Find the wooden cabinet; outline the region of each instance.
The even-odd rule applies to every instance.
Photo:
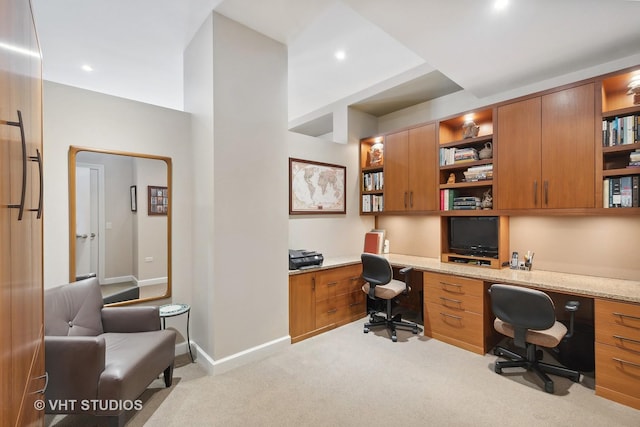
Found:
[[[42,389],[44,385],[42,243],[42,87],[40,54],[29,1],[12,1],[2,0],[0,4],[0,38],[8,46],[15,46],[15,50],[6,48],[0,49],[0,234],[0,340],[0,385],[3,402],[0,414],[0,425],[8,426],[42,425],[44,412],[34,410],[33,399],[44,397]]]
[[[361,289],[363,284],[361,264],[331,268],[309,272],[292,274],[289,279],[289,291],[290,297],[289,308],[290,334],[292,343],[294,343],[358,319],[366,315],[366,296]]]
[[[485,321],[485,316],[490,312],[486,306],[487,300],[485,296],[487,289],[483,281],[452,275],[437,273],[425,272],[423,280],[424,284],[424,335],[431,337],[479,354],[486,354],[492,343],[490,338],[493,334]]]
[[[636,304],[610,301],[595,299],[595,327],[596,387],[596,394],[640,410],[640,305]]]
[[[422,126],[386,135],[384,141],[384,194],[385,212],[406,212],[429,211],[437,210],[437,198],[436,141],[435,124],[427,124]]]
[[[591,83],[504,105],[497,108],[497,124],[500,143],[497,149],[496,174],[498,178],[495,201],[497,210],[549,208],[553,209],[574,208],[595,208],[595,85]]]

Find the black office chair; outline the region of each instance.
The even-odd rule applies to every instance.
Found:
[[[526,357],[498,345],[494,350],[495,355],[505,357],[512,360],[502,361],[495,361],[495,372],[501,375],[503,368],[522,367],[534,371],[544,383],[544,390],[549,393],[554,393],[554,383],[545,373],[566,377],[576,382],[580,380],[580,373],[574,370],[541,362],[542,352],[538,347],[555,348],[567,334],[567,328],[561,323],[556,321],[554,304],[550,297],[544,292],[517,286],[499,284],[495,284],[490,287],[491,306],[495,316],[494,327],[498,332],[512,338],[515,346],[526,349]]]
[[[386,317],[379,316],[377,310],[373,310],[369,312],[370,317],[369,322],[364,325],[364,333],[368,333],[372,327],[383,326],[390,330],[392,342],[397,342],[396,328],[410,330],[416,335],[421,329],[415,324],[410,322],[402,321],[400,314],[392,316],[392,303],[395,298],[402,294],[407,294],[410,290],[410,286],[409,282],[411,266],[400,270],[400,274],[405,277],[405,282],[393,279],[393,270],[388,260],[382,256],[365,252],[361,256],[363,271],[362,275],[365,281],[362,289],[371,300],[382,301],[386,300]]]

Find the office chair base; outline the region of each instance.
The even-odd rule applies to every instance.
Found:
[[[547,374],[547,373],[568,378],[575,382],[579,382],[580,378],[580,372],[560,366],[548,364],[540,361],[541,357],[541,351],[534,345],[527,345],[527,358],[508,349],[499,346],[494,349],[494,355],[508,358],[509,360],[495,362],[494,371],[501,375],[504,368],[518,367],[522,367],[537,374],[544,384],[544,390],[548,393],[554,393],[554,384]]]
[[[363,333],[368,333],[373,327],[384,326],[391,332],[391,339],[393,342],[397,342],[396,328],[403,330],[410,330],[414,334],[418,334],[421,330],[418,325],[401,320],[401,315],[397,315],[388,319],[374,314],[370,315],[370,321],[364,325]]]

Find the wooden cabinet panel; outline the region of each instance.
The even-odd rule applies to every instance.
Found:
[[[595,208],[595,88],[593,83],[552,93],[542,97],[542,155],[543,199],[544,207],[553,208]]]
[[[483,320],[482,315],[464,311],[453,311],[446,309],[437,304],[426,303],[425,308],[424,331],[426,335],[457,346],[480,354],[484,354]]]
[[[460,296],[471,295],[479,297],[483,297],[483,283],[481,280],[446,274],[434,273],[424,273],[424,283],[426,287],[437,288],[441,290],[444,294],[448,294],[454,296]]]
[[[385,136],[384,144],[384,212],[391,212],[404,211],[408,206],[408,200],[409,194],[407,172],[407,160],[409,151],[408,140],[408,133],[404,131]]]
[[[497,115],[498,134],[500,143],[496,146],[496,155],[498,162],[494,166],[498,179],[493,183],[496,192],[495,203],[496,209],[526,209],[537,208],[541,206],[541,138],[541,98],[533,98],[499,107]]]
[[[293,275],[289,277],[289,332],[293,342],[305,334],[309,333],[315,329],[315,273],[305,273]]]
[[[568,208],[595,208],[595,84],[587,84],[498,107],[498,135],[500,143],[497,148],[496,209]]]
[[[365,315],[366,311],[365,295],[361,289],[363,282],[361,275],[362,268],[360,263],[353,265],[324,269],[313,272],[290,275],[289,280],[290,303],[289,310],[289,329],[292,342],[297,342],[327,330],[347,323]]]
[[[436,152],[436,129],[435,124],[428,124],[423,126],[387,135],[384,144],[384,194],[385,212],[426,211],[438,209],[437,200],[438,177]]]
[[[636,304],[610,301],[596,299],[595,306],[596,374],[597,372],[596,389],[597,394],[630,406],[640,409],[640,305]]]

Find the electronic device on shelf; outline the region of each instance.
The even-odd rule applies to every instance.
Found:
[[[318,267],[322,265],[324,259],[322,254],[315,251],[301,250],[289,250],[289,270],[297,270]]]
[[[498,247],[499,217],[483,217],[451,217],[449,225],[449,248],[450,252],[461,255],[467,255],[494,258],[498,258]]]

